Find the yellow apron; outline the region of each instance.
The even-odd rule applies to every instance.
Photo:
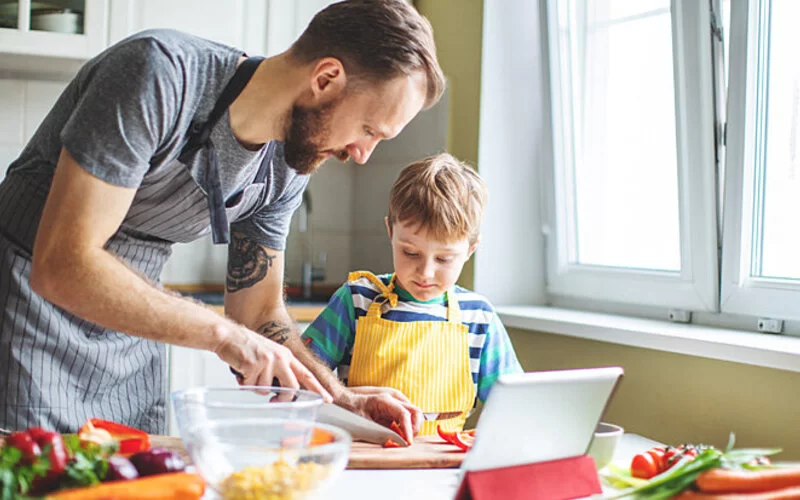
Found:
[[[396,306],[398,297],[393,291],[395,275],[387,286],[372,273],[360,271],[351,273],[347,281],[354,281],[365,276],[381,290],[370,306],[366,315],[358,320],[352,359],[348,375],[348,386],[378,386],[395,388],[404,393],[412,403],[427,413],[462,411],[461,415],[455,418],[439,421],[424,421],[420,435],[435,434],[437,423],[449,430],[462,429],[468,412],[472,408],[475,397],[475,389],[470,368],[468,328],[461,323],[459,306],[454,293],[447,292],[448,321],[426,321],[396,322],[381,318],[382,306],[388,302],[390,307]]]

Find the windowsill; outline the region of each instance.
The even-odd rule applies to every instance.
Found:
[[[501,306],[497,311],[505,326],[509,327],[644,348],[796,372],[800,372],[800,338],[778,335],[745,332],[734,330],[668,322],[550,307],[524,306]]]

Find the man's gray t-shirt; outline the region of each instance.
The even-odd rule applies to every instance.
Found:
[[[177,158],[186,142],[193,122],[204,122],[244,54],[241,50],[172,30],[148,30],[123,40],[88,62],[67,87],[18,159],[9,167],[8,174],[53,174],[62,145],[83,169],[108,183],[139,190],[121,228],[168,241],[190,241],[209,231],[208,210],[195,183],[201,186],[206,172],[205,154],[196,154],[189,166],[178,162]],[[282,145],[278,142],[263,189],[249,189],[266,154],[266,146],[257,151],[247,150],[235,140],[227,111],[210,134],[218,156],[223,195],[233,208],[228,214],[232,229],[269,248],[284,250],[292,212],[300,205],[308,175],[299,175],[283,161]],[[158,213],[166,213],[173,224],[157,221]],[[183,220],[173,214],[187,214]]]

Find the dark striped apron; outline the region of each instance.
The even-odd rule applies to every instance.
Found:
[[[112,420],[155,433],[165,434],[167,382],[165,346],[160,343],[109,330],[70,314],[32,292],[29,281],[33,243],[52,180],[52,175],[32,175],[11,173],[0,184],[0,428],[21,429],[36,425],[62,432],[75,432],[87,418],[96,417]],[[269,167],[274,153],[274,142],[269,145],[253,182],[227,200],[223,200],[215,149],[210,137],[213,127],[248,81],[261,59],[252,58],[241,64],[221,95],[208,119],[193,127],[190,139],[180,156],[181,162],[198,161],[192,156],[205,154],[206,174],[203,179],[195,179],[188,167],[176,161],[170,167],[145,175],[121,227],[107,242],[106,249],[154,282],[158,282],[161,271],[171,252],[171,243],[192,241],[213,230],[215,242],[228,242],[228,220],[241,220],[258,210],[266,200]]]

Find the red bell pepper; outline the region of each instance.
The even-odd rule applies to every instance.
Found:
[[[383,444],[383,448],[398,448],[402,447],[402,446],[394,441],[390,438],[386,440],[387,441]]]
[[[118,442],[119,447],[118,452],[123,455],[127,455],[149,450],[151,446],[149,434],[141,430],[118,423],[100,419],[92,418],[85,423],[78,432],[78,436],[83,439],[82,435],[89,436],[98,429],[108,432],[114,440]]]
[[[446,442],[455,445],[464,451],[469,450],[473,445],[475,437],[475,431],[474,429],[466,431],[448,431],[443,429],[441,425],[437,425],[437,434]]]

